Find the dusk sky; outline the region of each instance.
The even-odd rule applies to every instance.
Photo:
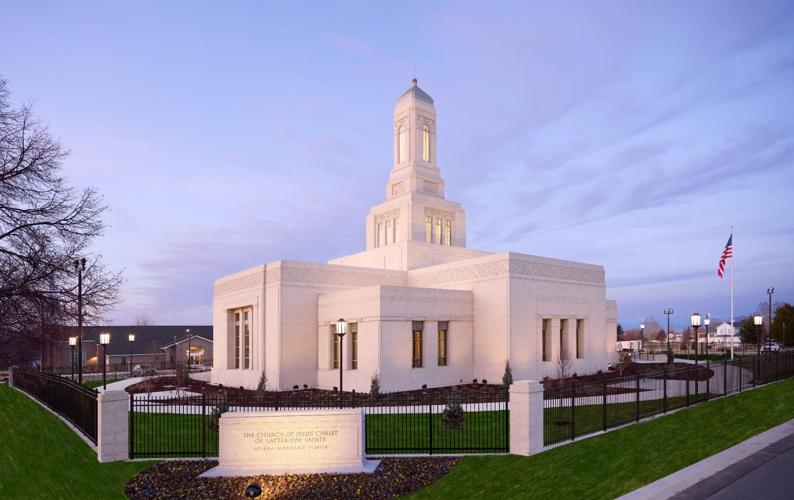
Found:
[[[8,80],[14,101],[33,101],[38,116],[71,152],[63,172],[73,186],[96,185],[110,207],[107,233],[94,245],[111,269],[124,270],[123,301],[107,318],[118,326],[146,313],[156,324],[211,323],[212,280],[226,274],[278,259],[322,261],[365,249],[364,220],[368,208],[382,201],[392,161],[392,113],[396,98],[409,87],[415,64],[419,85],[434,98],[438,114],[438,159],[448,198],[460,202],[467,213],[467,247],[491,251],[511,251],[605,265],[608,297],[618,301],[619,321],[629,329],[651,314],[662,323],[664,307],[675,308],[674,324],[683,325],[692,311],[727,319],[730,282],[716,278],[718,258],[734,224],[736,315],[751,313],[775,285],[775,302],[794,299],[794,2],[399,2],[2,2],[3,36],[0,52],[0,76]]]

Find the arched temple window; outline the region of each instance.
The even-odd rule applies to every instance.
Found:
[[[430,162],[430,133],[429,126],[425,125],[423,128],[423,148],[422,157],[423,161]]]

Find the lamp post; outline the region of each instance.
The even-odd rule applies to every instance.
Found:
[[[78,334],[77,347],[78,353],[77,357],[78,377],[78,383],[82,384],[82,350],[83,352],[82,342],[83,330],[82,325],[83,321],[82,302],[82,281],[83,273],[85,270],[86,258],[81,258],[80,260],[75,260],[73,264],[78,276],[78,315],[77,319],[78,323]]]
[[[191,337],[190,328],[186,328],[187,338],[188,344],[187,353],[187,357],[188,373],[190,373],[191,369],[190,352],[191,354]]]
[[[664,314],[667,315],[667,334],[666,338],[667,342],[667,359],[668,363],[672,363],[673,357],[671,348],[670,343],[670,315],[674,313],[672,308],[669,307],[664,310]]]
[[[757,378],[760,374],[760,366],[761,344],[761,336],[763,320],[763,316],[759,314],[755,314],[753,318],[756,328],[757,338],[757,361],[758,371],[753,378]]]
[[[106,367],[107,353],[106,355],[107,346],[110,341],[110,333],[100,333],[100,343],[102,346],[102,358],[103,380],[103,389],[106,389]]]
[[[709,335],[710,315],[707,313],[706,317],[703,321],[705,327],[706,339],[705,337],[706,360],[707,375],[706,384],[706,398],[709,399],[710,389],[710,382],[711,374],[710,369],[709,346]]]
[[[343,339],[346,333],[347,322],[341,318],[337,321],[336,330],[336,334],[339,338],[339,380],[340,402],[341,402],[343,387]]]
[[[699,313],[696,312],[691,314],[690,321],[690,326],[694,329],[695,333],[695,363],[696,367],[695,374],[695,394],[698,394],[698,367],[699,345],[698,330],[701,325],[701,317]],[[687,379],[687,385],[689,382]]]
[[[75,361],[75,347],[77,343],[77,337],[69,337],[70,355],[70,373],[71,375],[70,380],[74,381]]]
[[[768,312],[769,316],[768,317],[767,332],[766,341],[771,343],[772,337],[771,333],[772,319],[772,296],[775,291],[775,287],[771,287],[767,289],[768,299],[768,308],[769,306]],[[768,358],[771,354],[771,345],[767,347],[767,352]]]
[[[643,351],[644,349],[644,333],[645,325],[646,324],[642,323],[640,325],[641,334],[640,343],[640,351]]]
[[[133,351],[135,338],[135,334],[134,333],[130,333],[129,335],[128,333],[128,341],[130,346],[129,361],[129,373],[130,377],[132,375],[133,355]]]

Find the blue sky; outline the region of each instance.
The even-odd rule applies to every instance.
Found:
[[[220,275],[281,258],[319,262],[363,249],[365,211],[382,200],[391,162],[391,116],[396,98],[409,86],[414,64],[421,86],[435,98],[438,114],[438,162],[447,183],[447,197],[461,202],[467,211],[468,246],[491,251],[513,251],[605,265],[609,297],[619,301],[619,320],[628,328],[672,305],[679,325],[695,310],[723,318],[728,316],[728,282],[715,277],[717,259],[734,224],[737,316],[754,310],[770,285],[777,288],[776,300],[794,301],[794,104],[794,3],[788,2],[315,2],[3,2],[4,34],[0,50],[0,74],[9,81],[15,99],[35,102],[37,113],[71,151],[63,172],[73,185],[96,185],[110,205],[108,232],[95,246],[111,267],[124,270],[123,302],[108,318],[120,325],[144,313],[159,324],[210,323],[211,283]]]

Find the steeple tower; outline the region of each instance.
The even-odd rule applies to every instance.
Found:
[[[394,161],[387,187],[387,200],[412,192],[420,192],[442,197],[444,196],[444,182],[436,165],[436,111],[432,97],[419,87],[415,77],[410,87],[399,98],[395,107],[393,122],[394,143],[393,154]]]

